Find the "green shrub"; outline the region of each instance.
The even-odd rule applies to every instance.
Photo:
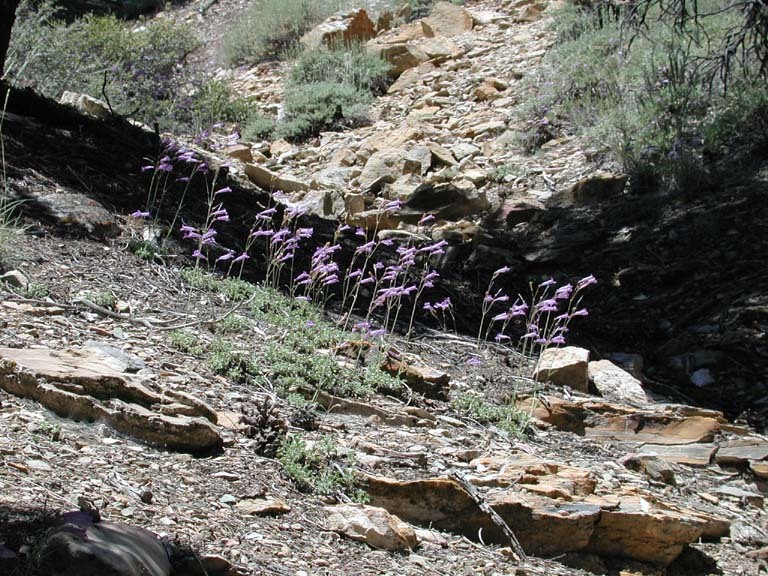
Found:
[[[197,132],[221,121],[244,122],[249,113],[249,102],[235,97],[224,82],[194,79],[185,65],[186,56],[200,44],[191,26],[166,19],[151,20],[135,28],[113,16],[86,16],[67,24],[57,19],[57,10],[49,1],[34,7],[30,1],[20,7],[5,72],[12,83],[31,86],[49,97],[58,98],[66,90],[85,93],[103,99],[103,90],[114,112],[151,124],[157,121],[164,130]]]
[[[328,0],[254,0],[228,32],[224,45],[224,54],[228,64],[252,64],[267,58],[279,56],[296,44],[299,38],[313,26],[332,14],[338,9],[340,3]]]
[[[288,82],[289,87],[326,83],[342,84],[351,86],[360,90],[376,94],[383,93],[387,87],[387,76],[390,66],[387,62],[378,56],[367,52],[363,45],[354,44],[350,46],[337,46],[333,48],[321,48],[305,51],[300,54],[290,72]]]
[[[317,135],[320,131],[358,125],[365,122],[368,105],[372,102],[374,94],[383,92],[386,87],[386,77],[389,65],[379,57],[367,53],[361,45],[309,50],[300,54],[288,77],[286,84],[285,104],[286,120],[277,127],[276,134],[290,140],[297,140]]]
[[[350,85],[327,82],[301,85],[289,88],[285,96],[286,121],[277,127],[276,134],[289,140],[298,140],[316,135],[323,130],[355,125],[364,122],[366,111],[373,98],[370,93]]]
[[[250,115],[242,132],[242,138],[247,141],[257,141],[270,138],[275,129],[276,123],[272,118],[258,113]]]
[[[597,144],[608,147],[630,176],[634,190],[651,189],[660,186],[680,190],[698,190],[718,184],[712,161],[726,157],[735,146],[759,147],[768,142],[768,88],[757,72],[757,63],[731,77],[729,87],[702,64],[710,61],[731,27],[737,26],[741,17],[737,10],[727,9],[710,18],[701,18],[699,36],[681,33],[672,22],[661,18],[641,34],[634,34],[617,19],[601,18],[593,11],[568,4],[555,20],[558,43],[545,59],[531,85],[536,95],[518,110],[528,124],[527,147],[533,150],[561,132],[568,131],[585,134]],[[708,0],[699,7],[700,12],[724,9],[724,0]]]
[[[310,445],[299,436],[292,435],[282,442],[278,450],[278,458],[286,475],[295,483],[298,489],[304,492],[333,496],[341,493],[353,501],[364,503],[368,501],[368,495],[358,485],[358,479],[353,467],[353,463],[348,456],[340,456],[332,437],[324,436],[321,440]]]

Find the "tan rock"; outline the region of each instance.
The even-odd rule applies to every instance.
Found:
[[[565,193],[567,199],[577,203],[586,203],[603,201],[614,198],[622,193],[627,183],[628,177],[622,174],[618,175],[614,174],[601,174],[582,179],[572,185]]]
[[[448,38],[442,37],[437,37],[433,38],[427,38],[419,41],[418,46],[428,57],[431,63],[436,64],[440,64],[449,59],[458,57],[462,52],[458,45]]]
[[[637,413],[633,414],[603,414],[593,419],[591,427],[586,429],[586,435],[590,437],[602,437],[622,441],[655,444],[689,444],[711,442],[714,438],[715,434],[721,430],[722,426],[718,420],[708,417],[694,416],[680,419],[659,417],[651,413]]]
[[[269,154],[274,158],[293,151],[294,147],[291,143],[288,142],[284,139],[279,139],[269,144]]]
[[[301,43],[309,48],[317,48],[321,46],[348,45],[357,42],[364,42],[376,36],[377,31],[375,26],[364,9],[359,9],[334,15],[315,27],[301,38]]]
[[[245,164],[245,173],[253,183],[267,191],[273,191],[277,190],[290,193],[308,190],[310,188],[307,183],[299,180],[294,177],[286,175],[278,175],[264,167],[256,164]]]
[[[274,498],[259,498],[255,499],[244,499],[236,503],[235,508],[246,514],[260,516],[276,516],[285,514],[291,511],[290,506],[280,499]]]
[[[398,359],[388,356],[382,364],[381,369],[406,381],[410,388],[430,398],[445,399],[449,390],[450,376],[444,372],[430,367],[418,361],[403,359]]]
[[[589,351],[576,347],[565,347],[563,348],[547,348],[541,355],[534,373],[534,379],[538,381],[548,381],[561,386],[569,386],[574,389],[583,392],[588,392],[588,367]]]
[[[590,361],[588,367],[589,379],[594,384],[600,395],[609,400],[615,402],[627,403],[638,406],[647,405],[647,397],[640,381],[624,370],[609,360]]]
[[[375,153],[368,159],[358,180],[359,186],[364,193],[375,193],[379,192],[385,183],[392,183],[404,173],[405,163],[405,152],[399,149],[384,149]]]
[[[421,21],[424,35],[428,37],[443,36],[447,37],[459,35],[472,30],[474,22],[470,13],[464,8],[450,2],[440,1],[435,4],[432,9],[429,16]]]
[[[328,515],[327,528],[340,533],[354,540],[365,542],[374,548],[392,551],[405,550],[413,550],[418,546],[419,540],[413,528],[396,516],[381,508],[359,504],[342,504],[324,508]]]
[[[81,94],[69,91],[64,91],[60,99],[61,104],[69,105],[74,107],[81,112],[87,115],[100,119],[105,119],[110,117],[111,113],[107,104],[101,100],[95,98],[86,94]]]
[[[336,166],[347,167],[354,166],[357,160],[357,156],[350,148],[344,147],[335,152],[331,157],[330,162],[330,166]]]
[[[709,523],[720,523],[720,520],[710,516],[678,508],[668,503],[663,507],[657,506],[650,496],[623,494],[613,502],[594,497],[586,500],[599,504],[602,511],[586,550],[600,555],[613,556],[623,556],[663,566],[669,565],[682,551],[686,545],[696,541],[710,528]],[[715,534],[723,528],[713,526]]]
[[[14,287],[19,288],[26,289],[29,284],[29,280],[21,271],[17,270],[10,270],[1,275],[0,276],[0,281]]]
[[[762,479],[768,479],[768,462],[764,461],[758,462],[750,462],[750,469],[755,476]]]
[[[237,144],[228,147],[224,149],[225,154],[230,157],[241,161],[246,163],[253,162],[253,155],[250,146],[245,145],[241,144]]]
[[[432,165],[454,166],[458,163],[451,152],[442,146],[434,142],[428,142],[426,145],[432,153],[433,159]]]
[[[394,94],[402,92],[413,86],[417,85],[422,82],[425,75],[436,69],[435,65],[430,62],[426,62],[414,68],[409,69],[403,72],[388,89],[388,94]]]
[[[414,68],[428,61],[429,57],[425,52],[418,47],[412,44],[403,43],[397,44],[379,44],[374,42],[368,44],[368,51],[377,55],[391,64],[389,73],[390,77],[396,78],[409,69]]]
[[[519,22],[535,22],[541,19],[545,4],[528,4],[521,9],[516,16],[515,20]]]
[[[347,193],[344,196],[345,211],[348,216],[353,216],[365,211],[365,200],[362,194]]]
[[[0,347],[0,387],[8,392],[33,399],[62,416],[88,421],[103,421],[115,429],[149,443],[178,450],[203,451],[219,448],[223,440],[209,419],[215,420],[216,416],[211,408],[189,396],[170,390],[154,391],[136,377],[116,371],[96,352],[91,350],[9,349]]]
[[[695,467],[708,467],[718,446],[714,444],[691,443],[679,445],[643,444],[638,448],[644,453],[653,454],[666,462],[682,464]]]
[[[502,95],[501,91],[495,87],[493,83],[484,82],[475,88],[473,92],[475,99],[479,102],[485,102],[494,100],[500,98]]]

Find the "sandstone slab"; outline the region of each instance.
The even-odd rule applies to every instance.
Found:
[[[447,37],[459,35],[472,30],[474,22],[471,14],[464,8],[450,2],[440,1],[435,4],[432,9],[429,16],[421,21],[424,35],[428,37],[443,36]]]
[[[140,440],[171,449],[196,452],[218,449],[223,441],[214,424],[217,415],[208,405],[185,393],[167,389],[158,392],[136,376],[116,371],[96,350],[53,350],[45,348],[27,349],[0,348],[0,387],[10,393],[34,399],[61,416],[88,421],[103,421],[120,432],[133,436]]]
[[[252,182],[261,188],[268,191],[273,191],[277,190],[289,193],[293,193],[307,190],[311,187],[307,183],[291,176],[285,175],[279,175],[262,166],[255,164],[249,163],[245,165],[245,173]]]

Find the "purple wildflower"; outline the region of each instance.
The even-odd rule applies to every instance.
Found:
[[[197,249],[192,253],[192,257],[198,259],[207,260],[207,257],[198,249]]]
[[[594,275],[590,275],[585,277],[578,281],[576,288],[578,290],[582,289],[593,284],[598,283]]]
[[[138,210],[130,214],[130,217],[139,219],[148,218],[150,217],[150,213],[151,212]]]

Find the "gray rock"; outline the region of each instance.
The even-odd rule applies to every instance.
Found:
[[[642,406],[648,402],[640,381],[624,370],[609,360],[589,361],[588,370],[590,379],[602,396],[612,401]]]
[[[48,533],[40,549],[38,564],[42,576],[170,576],[171,566],[165,547],[156,535],[146,529],[110,522],[95,522],[90,514],[85,512],[72,512],[64,515],[62,524]]]
[[[0,282],[5,282],[11,286],[24,289],[29,285],[29,281],[27,277],[21,272],[17,270],[11,270],[1,275],[0,276]]]

